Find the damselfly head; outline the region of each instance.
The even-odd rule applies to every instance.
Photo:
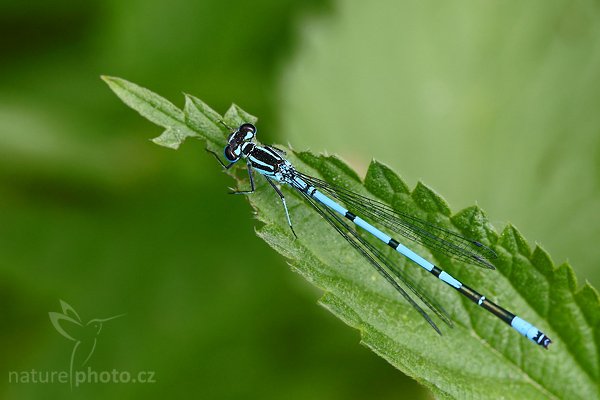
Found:
[[[224,150],[224,154],[227,159],[231,162],[238,161],[243,154],[243,149],[246,144],[250,143],[254,140],[256,133],[256,127],[252,124],[248,123],[244,123],[238,127],[235,131],[230,134],[228,138],[228,143]]]

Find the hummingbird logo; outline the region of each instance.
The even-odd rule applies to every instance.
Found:
[[[69,371],[70,381],[72,386],[73,369],[85,366],[93,354],[95,350],[99,334],[101,333],[104,323],[123,316],[124,314],[117,315],[112,317],[100,319],[99,318],[91,319],[85,324],[74,308],[64,301],[60,300],[62,313],[56,312],[49,312],[49,316],[52,324],[57,331],[63,336],[74,343],[71,353]]]

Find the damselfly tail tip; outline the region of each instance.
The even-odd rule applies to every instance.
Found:
[[[543,347],[547,350],[549,346],[552,342],[552,340],[542,332],[538,330],[536,335],[532,338],[530,339],[533,341],[537,344]],[[537,328],[532,328],[535,329]]]
[[[545,335],[545,339],[539,344],[542,346],[547,350],[548,350],[548,348],[552,342],[552,340],[546,336]]]

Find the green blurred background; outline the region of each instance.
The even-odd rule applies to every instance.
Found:
[[[339,154],[363,172],[371,156],[388,163],[412,184],[421,179],[444,195],[455,210],[478,202],[498,229],[512,221],[530,241],[542,243],[558,263],[570,260],[580,278],[600,283],[597,267],[600,212],[600,24],[598,4],[591,1],[476,2],[380,1],[377,5],[356,1],[201,1],[2,1],[0,11],[0,293],[3,321],[0,325],[0,364],[5,378],[10,370],[67,370],[72,345],[51,326],[47,312],[60,310],[59,298],[72,305],[84,320],[126,313],[125,317],[106,323],[89,364],[94,370],[157,371],[155,384],[88,384],[73,390],[62,384],[0,384],[1,398],[240,398],[275,399],[428,398],[428,393],[358,344],[359,336],[315,304],[320,294],[287,268],[285,262],[253,234],[255,222],[245,199],[226,195],[230,181],[197,142],[187,143],[176,153],[147,141],[161,131],[124,106],[99,79],[100,73],[119,76],[141,84],[181,105],[183,91],[196,95],[223,113],[232,101],[259,117],[260,140]]]

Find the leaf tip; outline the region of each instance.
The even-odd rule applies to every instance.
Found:
[[[115,86],[119,82],[124,80],[122,79],[117,77],[106,75],[100,75],[100,79],[104,81],[111,88]]]
[[[449,216],[451,215],[451,211],[447,202],[435,191],[430,187],[421,181],[418,181],[414,190],[412,191],[411,196],[418,205],[423,209],[427,211],[439,212],[444,215]]]

